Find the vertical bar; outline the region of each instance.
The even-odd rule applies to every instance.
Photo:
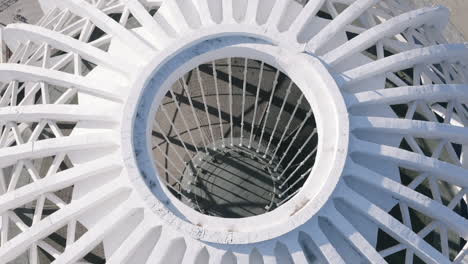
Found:
[[[291,123],[294,118],[298,108],[301,103],[303,99],[304,94],[301,94],[301,95],[298,100],[297,99],[296,105],[285,128],[283,132],[277,147],[273,155],[272,154],[272,159],[270,160],[270,164],[272,164],[273,160],[277,153],[288,130]]]
[[[250,137],[248,148],[250,149],[252,145],[254,129],[255,125],[257,109],[258,105],[258,101],[259,95],[261,89],[261,85],[263,77],[264,62],[261,62],[259,77],[258,83],[257,86],[256,96],[254,104],[254,114],[252,120],[251,128]]]
[[[158,164],[157,165],[157,166],[164,170],[165,173],[176,182],[179,186],[179,187],[188,192],[190,192],[190,190],[185,190],[187,189],[183,188],[182,183],[174,176],[164,167]],[[174,191],[180,195],[185,198],[190,202],[192,200],[185,195],[179,190],[166,182],[166,186]]]
[[[316,133],[314,132],[317,130],[313,130],[315,131],[309,135],[309,136],[299,149],[295,154],[293,157],[284,169],[283,171],[278,178],[280,179],[289,168],[295,160],[307,145],[311,139],[315,136]],[[312,149],[312,152],[316,151],[316,146],[313,151]]]
[[[233,96],[232,77],[232,63],[231,58],[228,58],[228,70],[229,84],[229,88],[230,92],[229,95],[230,113],[230,132],[231,144],[229,145],[233,146],[233,132],[234,134],[233,125]]]
[[[310,167],[305,173],[301,174],[299,178],[297,180],[281,193],[277,196],[280,198],[282,198],[284,195],[285,194],[295,186],[302,180],[311,172],[313,167]]]
[[[203,131],[201,130],[201,126],[195,111],[191,97],[190,93],[189,93],[185,78],[183,75],[181,80],[179,80],[179,86],[181,82],[182,84],[181,86],[187,95],[193,116],[196,123],[201,136],[204,148],[206,153],[209,153],[207,147],[205,140]]]
[[[266,158],[266,156],[268,152],[275,134],[276,130],[280,120],[289,96],[291,91],[292,85],[294,84],[292,80],[290,80],[290,83],[288,87],[281,107],[276,120],[273,131],[272,132],[266,149],[263,158]]]
[[[216,65],[215,61],[212,61],[213,78],[214,80],[215,87],[216,93],[217,107],[218,111],[219,125],[221,133],[222,145],[223,149],[225,146],[224,135],[223,122],[221,114],[221,109],[219,97],[219,91],[217,79],[217,74]]]
[[[48,84],[44,82],[40,82],[41,95],[42,103],[44,104],[48,104],[50,103],[50,99],[48,87]],[[42,60],[42,68],[47,68],[48,66],[49,61],[50,57],[50,53],[49,44],[45,44],[44,47],[44,51]]]
[[[279,187],[281,189],[283,188],[285,184],[289,181],[298,170],[304,166],[305,162],[309,160],[315,153],[317,149],[317,147],[315,147],[314,150],[309,153],[304,160],[302,160],[296,168],[285,180]],[[278,179],[279,179],[282,177],[280,176]],[[286,170],[285,168],[284,173]]]
[[[184,159],[183,159],[175,148],[170,140],[169,140],[164,132],[156,122],[153,122],[153,131],[157,130],[156,129],[160,131],[161,134],[164,138],[170,148],[172,148],[178,158],[182,163],[182,164],[186,164],[185,163]],[[157,145],[156,143],[156,147],[160,147]]]
[[[245,58],[244,67],[243,78],[244,76],[243,85],[242,102],[241,121],[241,131],[240,142],[239,146],[242,146],[243,144],[244,125],[244,120],[245,112],[244,114],[245,108],[246,91],[247,75],[248,60],[249,59]]]
[[[212,140],[213,143],[215,142],[215,138],[214,135],[210,118],[208,108],[206,101],[205,93],[203,84],[200,72],[199,66],[198,65],[196,69],[197,73],[198,81],[202,96],[203,104],[204,104],[205,112],[207,119],[210,133]],[[216,150],[216,144],[213,144],[213,146],[214,150]]]
[[[72,220],[68,223],[67,228],[67,232],[66,245],[68,246],[74,243],[75,241],[76,222],[77,224],[76,220]]]
[[[169,122],[171,126],[172,127],[173,127],[175,133],[182,145],[184,149],[188,156],[189,157],[193,156],[192,155],[192,154],[188,149],[179,132],[177,128],[171,119],[164,106],[164,104],[162,104],[161,103],[160,108],[166,118]]]
[[[180,175],[184,175],[183,174],[178,168],[172,160],[174,159],[169,158],[169,157],[157,143],[155,146],[155,147],[158,151],[162,153],[164,157],[174,168]],[[173,179],[178,182],[180,181],[178,179],[174,177]],[[162,166],[157,162],[156,163],[155,161],[156,165]],[[169,143],[167,144],[172,144],[170,143]]]
[[[270,97],[266,110],[266,115],[263,124],[261,132],[261,135],[258,144],[256,152],[258,153],[260,149],[262,142],[265,130],[269,115],[271,108],[272,101],[275,93],[278,82],[280,72],[277,68],[272,88]]]
[[[297,130],[289,144],[282,156],[280,160],[274,170],[275,171],[276,171],[278,167],[286,156],[292,146],[297,138],[297,137],[304,126],[309,118],[312,116],[312,110],[309,110],[309,111]],[[313,136],[316,132],[316,129],[315,128],[312,134]]]
[[[0,63],[6,63],[7,61],[7,51],[6,46],[4,40],[4,36],[3,27],[0,27]]]
[[[182,110],[181,109],[179,105],[179,103],[176,96],[172,90],[172,87],[169,91],[173,100],[173,102],[176,106],[177,107],[177,111],[179,112],[185,127],[192,141],[192,143],[196,150],[196,154],[198,154],[199,150],[197,145],[192,134],[190,127],[189,127]]]

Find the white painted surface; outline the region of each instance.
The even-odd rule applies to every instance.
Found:
[[[351,5],[343,12],[326,2],[331,19],[296,14],[302,7],[294,3],[293,9],[283,1],[250,1],[244,5],[222,0],[221,8],[209,0],[198,0],[192,5],[188,2],[167,0],[153,18],[139,2],[131,1],[128,9],[118,1],[100,2],[98,7],[82,0],[56,0],[60,7],[70,9],[51,14],[37,26],[8,26],[5,32],[10,40],[19,40],[9,63],[0,64],[0,80],[5,83],[0,101],[0,210],[1,220],[0,261],[7,262],[28,255],[34,263],[40,247],[56,258],[56,263],[77,262],[102,242],[106,258],[116,261],[130,260],[132,255],[139,255],[142,262],[179,263],[195,260],[204,263],[228,263],[246,261],[248,256],[258,261],[260,255],[266,263],[293,261],[304,263],[313,255],[318,259],[332,263],[345,263],[351,259],[380,263],[388,254],[406,249],[405,261],[410,264],[415,255],[429,263],[448,263],[455,258],[462,261],[467,249],[449,248],[449,242],[468,237],[468,219],[453,210],[465,198],[468,186],[466,160],[461,159],[467,152],[468,102],[464,92],[468,81],[466,60],[468,47],[464,44],[434,44],[446,41],[437,33],[448,20],[445,9],[428,9],[412,13],[403,5],[396,4],[388,9],[369,9],[381,1],[373,0],[342,1]],[[321,139],[316,166],[299,194],[273,212],[249,218],[228,219],[203,215],[184,205],[159,181],[147,141],[151,131],[150,120],[170,85],[188,70],[201,63],[226,56],[246,56],[263,60],[280,68],[296,82],[314,109]],[[78,240],[72,231],[65,234],[67,246],[63,252],[53,248],[43,239],[65,226],[72,230],[76,229],[78,221],[87,229]],[[14,210],[34,199],[32,225],[29,229]],[[412,224],[409,207],[429,217],[427,225],[418,235]],[[376,251],[378,228],[393,237],[400,244]],[[422,238],[436,228],[440,234],[442,251]],[[399,168],[421,172],[406,186],[400,179]],[[110,36],[88,43],[92,31],[90,23],[94,23]],[[130,30],[124,28],[131,9],[143,27]],[[74,185],[70,201],[65,201],[54,191]],[[90,74],[84,74],[82,58],[97,64]],[[418,192],[416,187],[426,180],[432,198]],[[73,14],[87,18],[78,24],[66,24],[67,18]],[[396,205],[401,206],[402,222],[388,213]],[[423,25],[428,32],[425,36],[405,27]],[[55,214],[42,218],[45,204],[54,206]],[[73,167],[61,172],[59,168],[66,155]],[[127,14],[117,22],[107,15],[113,11]],[[405,104],[405,113],[398,113],[389,106]],[[345,31],[363,34],[348,42]],[[303,10],[316,13],[316,2],[312,1]],[[64,52],[52,60],[51,47]],[[398,87],[384,90],[386,78]],[[43,139],[43,129],[47,125],[52,138]],[[413,68],[411,77],[402,76],[406,68]],[[74,128],[62,128],[61,121],[74,124]],[[160,1],[145,1],[146,6],[158,6]],[[342,52],[346,59],[334,57],[334,51]],[[31,48],[28,39],[42,45]],[[363,51],[375,45],[375,54]],[[441,202],[449,190],[449,203]],[[404,137],[409,147],[399,147]],[[150,187],[142,175],[153,179]],[[156,240],[138,232],[155,234]],[[387,38],[402,32],[406,37]],[[62,94],[51,92],[59,86]],[[57,32],[49,34],[41,26]],[[23,80],[35,83],[21,86]],[[245,12],[244,21],[236,16]],[[110,115],[109,122],[99,122]],[[255,9],[239,10],[248,6]],[[47,162],[40,159],[51,156]]]

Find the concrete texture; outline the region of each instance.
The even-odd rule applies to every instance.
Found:
[[[411,0],[416,7],[420,7],[436,5],[441,5],[446,7],[450,9],[451,13],[451,19],[448,28],[444,33],[445,37],[451,42],[466,42],[468,39],[468,19],[467,15],[468,11],[468,0]]]
[[[442,5],[448,7],[451,12],[451,21],[447,31],[444,34],[450,42],[464,42],[468,40],[468,19],[466,15],[468,11],[468,0],[411,0],[415,7],[419,7],[437,5]],[[0,0],[0,25],[4,26],[6,24],[19,22],[34,23],[38,21],[42,15],[42,11],[38,2],[38,0]]]
[[[282,208],[277,208],[284,211],[277,211],[273,217],[268,216],[270,219],[266,219],[253,221],[246,219],[237,222],[219,221],[219,223],[213,224],[215,219],[206,219],[203,218],[196,219],[201,221],[192,221],[191,219],[195,219],[193,211],[186,211],[181,210],[181,214],[191,221],[184,222],[185,219],[179,219],[178,214],[172,214],[170,209],[167,210],[165,208],[169,208],[170,200],[167,200],[161,194],[163,192],[155,192],[154,195],[146,195],[144,193],[145,201],[149,201],[151,203],[149,206],[154,214],[143,214],[143,209],[127,210],[125,206],[105,215],[105,211],[96,209],[88,214],[93,216],[88,219],[88,224],[85,226],[91,228],[89,229],[90,235],[87,236],[82,241],[88,242],[94,236],[106,236],[104,244],[109,248],[109,245],[116,244],[120,241],[115,239],[126,236],[127,238],[122,245],[120,249],[124,249],[123,252],[120,250],[115,253],[106,250],[106,254],[111,255],[112,259],[109,262],[115,261],[114,258],[135,256],[143,256],[141,248],[148,252],[153,249],[154,244],[158,243],[153,251],[148,262],[158,263],[159,261],[156,260],[165,260],[164,263],[176,263],[182,261],[181,256],[184,256],[184,261],[188,263],[194,263],[193,259],[188,259],[191,257],[194,258],[199,255],[194,253],[196,249],[194,245],[200,241],[197,240],[212,242],[211,244],[205,244],[207,248],[213,252],[219,252],[236,249],[235,247],[225,246],[225,244],[234,243],[239,243],[239,241],[243,243],[247,241],[250,242],[258,242],[268,239],[269,241],[264,244],[270,243],[269,248],[273,248],[274,245],[274,253],[278,263],[293,262],[293,260],[289,261],[290,258],[292,259],[290,252],[294,252],[294,263],[306,263],[306,257],[308,257],[302,249],[314,247],[314,249],[322,250],[318,246],[323,240],[318,241],[313,239],[318,239],[316,234],[326,233],[322,236],[327,244],[333,244],[333,248],[336,246],[341,252],[345,252],[341,254],[347,256],[346,261],[350,263],[360,262],[360,254],[356,254],[354,248],[350,248],[343,239],[336,239],[335,233],[341,238],[342,235],[345,239],[348,239],[371,263],[381,263],[384,262],[378,252],[373,248],[378,243],[372,239],[379,240],[377,235],[377,226],[375,228],[372,223],[377,221],[363,221],[356,216],[369,214],[373,219],[379,219],[381,225],[385,225],[386,222],[390,217],[384,218],[389,209],[377,209],[375,205],[375,210],[369,210],[370,207],[366,205],[372,205],[372,201],[375,201],[379,207],[384,207],[381,204],[385,202],[389,204],[394,202],[393,196],[398,199],[402,199],[404,203],[410,203],[418,205],[422,204],[425,200],[419,201],[420,194],[409,189],[404,189],[404,186],[400,187],[397,181],[391,181],[390,177],[385,177],[377,173],[371,173],[366,168],[381,168],[380,171],[384,171],[380,165],[382,162],[395,164],[403,160],[412,166],[418,168],[420,159],[426,162],[420,166],[429,171],[431,164],[436,164],[437,168],[446,168],[441,166],[442,163],[435,163],[440,162],[438,159],[430,162],[428,161],[429,157],[415,158],[402,151],[396,151],[399,150],[396,146],[391,149],[387,140],[378,138],[380,134],[369,132],[370,135],[368,138],[366,136],[362,136],[364,133],[358,134],[358,132],[348,132],[348,111],[345,109],[344,103],[338,104],[337,102],[341,102],[341,96],[339,96],[339,88],[335,84],[332,78],[323,66],[320,70],[315,69],[319,67],[320,64],[318,62],[310,65],[308,63],[310,61],[301,61],[302,57],[296,56],[291,52],[291,56],[286,50],[270,51],[271,53],[268,53],[269,58],[277,58],[280,64],[287,69],[290,69],[291,76],[294,76],[294,80],[298,80],[297,83],[307,84],[305,87],[304,92],[310,92],[311,97],[317,99],[316,105],[319,115],[322,118],[317,121],[321,122],[321,128],[325,128],[321,132],[325,139],[328,136],[333,139],[337,138],[341,140],[323,140],[323,149],[328,150],[320,152],[325,154],[321,154],[319,158],[322,159],[322,162],[317,162],[318,166],[314,168],[325,168],[320,170],[315,170],[311,177],[313,180],[304,185],[305,192],[316,189],[311,187],[323,188],[321,186],[325,186],[326,192],[320,192],[317,195],[310,194],[304,198],[319,197],[320,199],[314,200],[312,199],[297,199],[298,203],[283,206]],[[129,155],[122,158],[125,161],[127,168],[131,170],[127,175],[123,173],[118,176],[111,175],[114,177],[121,177],[111,183],[94,189],[94,178],[92,184],[76,184],[74,188],[76,193],[85,193],[83,197],[78,202],[69,207],[68,211],[58,212],[59,215],[57,218],[65,222],[67,219],[72,217],[65,214],[73,210],[80,210],[82,212],[89,209],[77,207],[88,201],[89,206],[95,201],[99,202],[98,197],[109,198],[109,204],[104,204],[102,208],[106,208],[109,206],[117,206],[121,201],[125,201],[126,198],[121,197],[116,194],[118,190],[120,194],[120,189],[116,189],[122,186],[122,191],[127,185],[117,185],[119,180],[126,184],[128,180],[126,176],[133,177],[132,180],[136,182],[139,180],[144,184],[142,179],[143,177],[134,177],[134,175],[140,175],[138,169],[132,158],[128,158],[130,155],[133,155],[133,151],[140,153],[143,148],[132,149],[134,142],[138,142],[130,137],[128,132],[133,126],[131,117],[144,115],[139,115],[139,111],[136,114],[133,111],[121,111],[126,116],[120,120],[125,120],[121,122],[124,124],[125,128],[123,133],[121,133],[124,143],[122,143],[124,155]],[[439,204],[436,208],[436,202],[425,206],[420,213],[433,217],[434,221],[440,222],[441,225],[453,227],[457,234],[466,234],[466,225],[463,225],[466,222],[454,217],[451,214],[455,215],[455,213]],[[319,216],[316,222],[310,221],[304,224],[303,232],[300,232],[299,237],[293,237],[290,234],[291,240],[279,242],[271,238],[282,235],[284,232],[289,232],[290,229],[297,227],[297,225],[302,224],[314,212],[315,208],[320,208],[329,195],[337,195],[330,198],[330,203],[325,204],[323,211],[318,214]],[[231,138],[234,133],[232,114],[238,116],[239,100],[238,99],[239,88],[243,86],[231,87],[222,84],[219,85],[225,88],[228,92],[222,93],[229,96],[224,96],[225,99],[228,99],[231,94],[231,100],[223,100],[228,103],[223,104],[224,108],[227,111],[230,105]],[[17,245],[34,242],[33,240],[25,240],[30,238],[26,235],[21,237],[21,240],[17,239],[11,243],[6,244],[6,249],[0,249],[0,260],[2,256],[7,256],[9,259],[7,261],[13,258],[20,253],[20,247],[15,247],[15,243]],[[347,139],[348,135],[352,135],[353,141],[351,142],[355,156],[360,155],[372,157],[367,160],[356,158],[356,165],[350,165],[355,167],[344,167],[345,155],[348,155]],[[355,188],[356,186],[347,183],[339,182],[341,189],[339,189],[339,192],[331,194],[335,185],[333,185],[340,180],[341,170],[343,167],[350,171],[343,171],[343,175],[350,175],[349,177],[354,177],[355,181],[364,182],[363,186],[372,186],[372,188]],[[176,12],[168,14],[173,17],[173,22],[175,25],[177,22],[184,21],[187,23],[189,22],[189,18],[197,15],[196,10],[186,5],[181,7],[181,11],[186,11],[177,13]],[[373,67],[368,67],[357,68],[358,70],[350,70],[347,75],[355,78],[351,78],[346,84],[353,82],[363,81],[365,78],[357,74],[361,69],[367,76],[379,71],[379,61],[371,66],[377,65],[375,72]],[[463,180],[460,180],[463,175],[463,171],[454,169],[454,167],[448,167],[447,176],[440,176],[440,169],[437,171],[438,174],[433,173],[444,180],[447,178],[463,187]],[[353,128],[369,129],[369,119],[364,119],[366,116],[363,116],[366,112],[363,111],[358,115],[354,115],[350,119],[353,123],[349,127]],[[85,253],[80,251],[78,253],[75,250],[84,244],[78,244],[74,247],[70,246],[57,262],[68,263],[75,262],[77,259],[71,259],[78,254]],[[406,56],[399,56],[399,59],[391,63],[394,65],[385,64],[380,69],[385,69],[386,66],[395,66],[408,65],[404,63],[416,63],[416,56],[418,51],[408,53],[408,61],[405,61]],[[159,82],[169,79],[164,74],[169,74],[171,67],[164,68],[166,65],[162,65],[161,68],[165,69],[156,72],[152,81],[149,83],[155,87],[161,87]],[[111,49],[111,57],[128,59],[128,65],[132,66],[136,60],[131,56],[128,56],[127,50],[124,48]],[[124,40],[124,42],[128,41],[128,47],[144,46],[134,35],[128,34],[128,31],[116,32],[121,34],[111,34],[111,35],[120,35]],[[388,224],[387,229],[395,229],[393,233],[389,233],[391,235],[397,234],[400,237],[407,238],[409,232],[401,232],[406,230],[401,222],[395,221]],[[409,238],[415,241],[411,246],[416,248],[415,251],[424,252],[429,246],[424,247],[422,245],[422,238],[419,238],[416,234]],[[168,229],[163,221],[156,221],[154,219],[148,217],[156,217],[159,220],[159,217],[164,217],[174,228],[178,228],[184,236],[182,239],[178,237],[178,233],[172,234],[172,228]],[[170,61],[168,65],[179,65],[175,63],[182,64],[181,58],[185,57],[178,57],[180,54],[176,55],[174,61],[170,61],[172,58],[170,53],[164,54],[160,56],[167,56],[161,58],[161,61]],[[138,89],[141,87],[138,85],[127,85],[121,89],[123,95],[128,91],[136,95],[142,94]],[[427,254],[434,263],[444,263],[447,262],[444,256],[439,256],[440,254],[429,251]],[[376,113],[380,116],[387,108],[391,109],[386,105],[375,106],[375,108],[369,108],[368,112],[370,117]],[[159,235],[152,235],[153,233],[149,233],[149,236],[140,236],[147,230],[162,230],[155,225],[162,223],[164,224],[164,229],[160,239]],[[233,77],[228,76],[228,83],[235,83],[237,75],[242,76],[242,71],[237,71],[237,68],[229,66],[228,75],[230,75],[231,68],[234,68]],[[80,97],[79,106],[87,107],[93,103],[95,98]],[[383,77],[380,86],[374,86],[371,82],[366,82],[365,84],[359,84],[366,87],[361,88],[363,91],[370,90],[366,88],[371,87],[374,89],[379,87],[384,88],[384,79]],[[53,223],[42,228],[49,228],[49,230],[61,235],[62,229],[58,229],[58,222]],[[130,107],[124,109],[138,109],[137,106],[131,104],[137,104],[137,96],[128,96]],[[127,247],[127,243],[136,243],[132,245],[143,245],[148,247],[144,248],[143,246],[141,248],[135,248],[135,252],[126,252],[125,249],[131,247]],[[340,254],[332,255],[328,259],[331,263],[346,262],[341,259]],[[416,124],[412,130],[411,129],[395,136],[404,137],[407,131],[410,136],[420,135],[416,133]],[[187,93],[188,98],[195,98],[200,103],[200,96],[198,96],[197,91],[192,89],[191,96],[190,93]],[[385,132],[396,134],[393,127],[386,127],[381,125],[380,129],[386,130]],[[106,71],[99,77],[112,83],[110,76]],[[143,223],[148,223],[148,226],[140,225],[135,229],[133,229],[137,222],[144,217]],[[138,48],[135,48],[137,52],[141,52],[141,55],[151,54],[149,49],[139,50]],[[147,237],[157,237],[158,242],[148,243]],[[134,187],[138,192],[147,190],[148,188],[140,188],[137,182]],[[440,241],[447,240],[443,242],[448,245],[456,244],[451,240],[441,238]],[[185,45],[189,46],[194,43],[178,43],[173,45],[177,48],[179,44],[182,48]],[[459,246],[460,248],[456,247],[453,254],[453,259],[464,245]],[[208,112],[204,97],[202,92],[202,104],[206,112]],[[190,50],[182,56],[187,56],[186,54],[196,54],[192,56],[197,56],[198,54],[195,51]],[[63,41],[63,45],[73,44],[70,38]],[[226,53],[220,55],[227,55],[232,56],[233,49],[224,51]],[[80,161],[85,155],[80,155],[81,157],[76,157],[77,155],[70,159]],[[89,56],[92,61],[99,61],[99,56]],[[243,31],[244,24],[240,24],[235,30]],[[154,100],[154,96],[151,95],[141,101]],[[260,107],[262,113],[264,112],[268,113],[269,108]],[[155,65],[148,63],[146,68],[152,70]],[[408,216],[410,215],[409,209],[400,214]],[[134,200],[137,207],[142,208],[140,205],[140,200]],[[126,230],[137,230],[128,232],[133,232],[128,237],[125,232]],[[294,8],[287,11],[289,15],[294,14]],[[221,32],[225,30],[225,24],[219,27]],[[382,120],[374,119],[372,125],[380,123],[377,122]],[[219,231],[211,227],[218,225],[223,228],[219,228]],[[209,105],[216,109],[213,99]],[[204,51],[203,47],[195,49],[197,52]],[[51,144],[51,148],[61,146],[56,142],[55,145]],[[199,84],[200,91],[203,92],[202,81]],[[107,89],[111,89],[117,87],[113,85],[106,85],[105,87],[112,87]],[[231,251],[230,252],[234,263],[236,261],[235,257]],[[389,73],[382,70],[380,73],[384,76]],[[363,236],[352,240],[355,234]],[[218,76],[217,78],[222,78],[223,76],[220,74],[213,74],[214,76]],[[81,162],[75,162],[74,164],[77,164],[77,168],[80,168]],[[217,32],[207,32],[206,34],[216,35]],[[207,42],[209,47],[214,46],[213,42]],[[207,87],[209,94],[212,94],[212,88]],[[452,116],[452,112],[443,112],[446,113],[446,116]],[[249,251],[253,246],[250,244],[246,246]],[[337,181],[328,181],[328,178],[331,177]],[[282,56],[287,56],[287,58],[291,60],[283,60]],[[285,45],[285,47],[295,47],[296,45]],[[264,124],[267,124],[268,119],[266,115]],[[88,192],[78,191],[79,187]],[[319,100],[323,100],[323,102],[330,102],[329,104],[321,103]],[[453,101],[447,103],[447,105],[454,105]],[[256,55],[254,52],[254,49],[249,50],[252,54]],[[238,230],[248,233],[245,236],[244,233],[241,234]],[[135,263],[142,263],[142,261],[133,260]],[[447,145],[451,145],[453,143],[447,140]],[[451,201],[453,197],[449,199],[443,199],[444,201]],[[224,131],[222,129],[218,132],[223,135]],[[94,108],[103,111],[103,108],[97,107]],[[442,200],[442,196],[440,194],[437,199]],[[299,244],[295,244],[290,241],[298,241]],[[148,123],[146,122],[143,123],[145,129]],[[270,251],[265,256],[270,256],[272,254]],[[360,197],[365,196],[369,202]],[[361,98],[372,98],[368,95]],[[255,103],[256,107],[259,103],[257,99]],[[117,199],[110,199],[109,197],[118,197]],[[97,222],[93,225],[89,223],[93,221]],[[211,260],[214,263],[220,262],[212,259]],[[447,68],[442,69],[442,72],[446,72]],[[265,101],[268,101],[268,96],[265,96]],[[183,17],[190,13],[192,16]],[[295,38],[291,38],[291,42],[295,41]],[[327,180],[326,185],[321,182]],[[241,194],[241,190],[234,190]],[[430,245],[437,245],[437,241]],[[437,48],[433,49],[436,55]],[[255,91],[260,91],[260,88],[256,88]],[[90,166],[98,167],[93,163]],[[329,236],[331,241],[330,243],[327,240]],[[328,94],[333,89],[333,94]],[[194,120],[199,120],[195,115]],[[335,113],[339,117],[335,119]],[[395,171],[399,168],[395,165]],[[347,189],[345,184],[348,184],[349,188]],[[154,201],[149,201],[151,198],[154,198]],[[408,225],[408,227],[414,227],[414,225]],[[384,147],[377,144],[387,145]],[[332,168],[327,167],[330,163]],[[226,19],[223,21],[234,21]],[[417,81],[421,79],[418,75]],[[426,81],[432,83],[434,80]],[[318,93],[317,91],[323,91],[323,93]],[[331,107],[342,107],[337,109]],[[358,138],[363,142],[355,140]],[[115,74],[116,78],[121,77]],[[273,98],[272,104],[276,101]],[[446,117],[449,123],[451,120]],[[434,129],[426,132],[433,132]],[[337,153],[330,153],[336,150]],[[7,157],[9,154],[2,154]],[[237,170],[236,173],[243,173]],[[135,68],[135,71],[139,70],[139,68]],[[181,69],[179,73],[184,73]],[[237,106],[233,106],[233,101]],[[432,193],[437,193],[431,189]],[[189,253],[185,253],[186,248]],[[212,256],[217,256],[210,252]],[[265,10],[265,8],[261,8],[260,10]],[[355,12],[359,12],[360,10],[355,10]],[[220,65],[220,71],[223,67]],[[226,71],[226,66],[224,66],[224,70]],[[129,129],[126,126],[128,122]],[[462,137],[462,135],[457,135],[458,137]],[[79,141],[75,139],[78,145]],[[389,183],[384,185],[380,183]],[[159,197],[163,197],[164,199],[159,199]],[[100,218],[98,223],[96,219]],[[349,234],[352,234],[351,240]],[[280,244],[282,248],[278,249]],[[234,252],[239,254],[243,252]],[[143,99],[146,94],[142,95]],[[140,258],[145,258],[146,263],[146,256]],[[93,142],[90,138],[89,142]],[[351,210],[355,210],[355,212],[351,212]],[[197,82],[194,82],[195,87]],[[108,180],[105,178],[102,181]],[[93,190],[88,191],[88,188]],[[125,226],[122,223],[127,223]],[[199,32],[206,32],[201,30]],[[342,35],[345,36],[344,31]],[[180,68],[173,68],[179,70]],[[192,81],[196,80],[194,77]],[[343,209],[345,207],[350,209]],[[411,216],[408,218],[415,218]],[[89,87],[92,89],[94,86]],[[385,175],[389,174],[388,171]],[[132,201],[127,204],[133,203]],[[261,52],[267,52],[267,50]],[[445,67],[443,64],[441,67]],[[129,70],[131,67],[127,67]],[[268,79],[271,80],[271,76]],[[379,95],[382,91],[379,91]],[[191,129],[187,129],[189,132]],[[143,135],[141,138],[145,138]],[[358,147],[357,145],[363,145]],[[372,158],[378,161],[376,162]],[[145,175],[151,175],[147,173]],[[50,182],[54,182],[52,179]],[[402,190],[406,190],[404,193]],[[419,230],[419,228],[413,228]],[[456,238],[458,242],[458,236]],[[207,263],[207,260],[203,262]],[[118,264],[120,261],[116,261]],[[386,118],[389,116],[385,115]],[[365,139],[367,143],[364,142]],[[268,223],[265,225],[263,223]],[[122,229],[120,226],[122,224]],[[127,256],[122,256],[128,254]],[[343,41],[346,41],[346,38]],[[218,107],[221,110],[221,107]],[[209,117],[206,118],[209,120]]]
[[[37,0],[0,0],[0,25],[4,26],[11,23],[16,23],[20,22],[32,24],[36,23],[43,15],[43,13]]]

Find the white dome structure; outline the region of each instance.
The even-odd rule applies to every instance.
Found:
[[[450,14],[444,6],[414,10],[403,0],[57,0],[45,1],[50,10],[37,25],[12,24],[3,29],[2,37],[11,53],[0,69],[0,263],[162,263],[166,264],[297,263],[468,263],[468,44],[448,44],[442,34]]]

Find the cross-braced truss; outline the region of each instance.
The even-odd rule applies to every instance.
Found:
[[[448,10],[440,6],[413,10],[402,0],[275,0],[165,0],[61,0],[37,25],[13,24],[3,29],[3,36],[12,54],[0,69],[0,263],[26,259],[30,264],[45,260],[56,263],[260,263],[312,263],[316,260],[332,263],[466,263],[468,248],[467,192],[468,184],[468,93],[468,44],[448,44],[441,33],[448,20]],[[341,179],[327,203],[307,222],[289,233],[263,242],[239,245],[205,243],[175,230],[151,211],[129,182],[120,154],[119,131],[123,106],[130,96],[132,82],[150,60],[187,36],[212,27],[222,33],[223,27],[245,28],[272,37],[277,45],[308,53],[321,59],[340,87],[348,110],[351,134],[347,160]],[[219,119],[218,113],[201,110],[197,113],[208,122]],[[224,126],[241,126],[242,115],[224,119]],[[242,130],[246,138],[252,133],[246,125]]]

